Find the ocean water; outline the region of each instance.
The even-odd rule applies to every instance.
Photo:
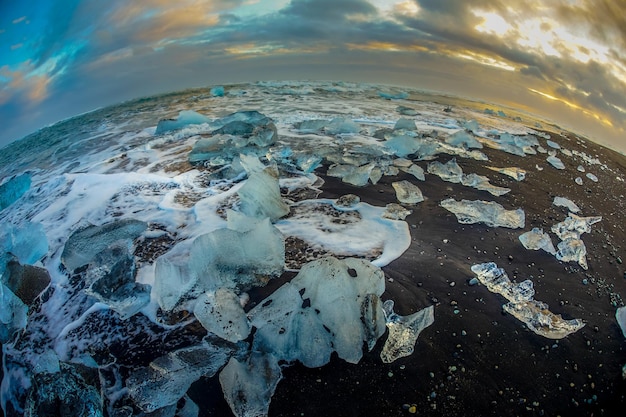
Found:
[[[128,388],[126,382],[133,372],[161,363],[159,359],[196,345],[222,346],[193,317],[194,302],[205,289],[191,281],[172,310],[165,311],[155,285],[158,258],[172,266],[172,280],[201,279],[187,268],[196,238],[229,226],[228,210],[241,211],[239,192],[256,170],[275,166],[278,187],[290,213],[272,223],[287,241],[286,271],[296,274],[305,263],[327,256],[364,258],[378,269],[402,257],[411,244],[410,225],[401,217],[389,216],[390,208],[358,201],[345,207],[335,200],[319,198],[327,165],[333,165],[345,183],[371,185],[380,177],[393,177],[415,165],[424,168],[439,155],[484,161],[483,146],[519,158],[529,155],[543,158],[542,168],[551,169],[545,159],[556,153],[545,140],[561,130],[545,122],[512,110],[395,87],[335,82],[267,82],[226,86],[225,96],[215,96],[209,87],[126,102],[75,117],[47,127],[4,149],[0,156],[0,176],[4,181],[27,172],[32,180],[31,189],[0,213],[0,222],[18,230],[31,223],[42,225],[49,250],[32,264],[49,272],[51,285],[29,307],[28,322],[3,344],[2,408],[7,415],[19,415],[32,406],[34,385],[43,383],[47,374],[74,375],[68,367],[81,365],[99,380],[97,392],[108,415],[141,415],[149,410],[131,392],[148,392],[156,397],[158,390]],[[64,249],[71,235],[87,227],[108,225],[123,220],[139,220],[146,223],[145,231],[131,239],[132,275],[135,283],[149,289],[149,300],[126,319],[109,299],[98,298],[90,289],[90,269],[70,271],[63,265]],[[230,113],[255,110],[272,119],[278,137],[267,146],[244,144],[236,134],[224,139],[212,157],[191,165],[188,158],[198,141],[209,139]],[[205,116],[209,121],[155,134],[160,120],[173,119],[188,109]],[[593,156],[576,151],[575,160],[618,179],[624,176]],[[420,151],[400,158],[385,142],[399,135],[408,143],[419,142]],[[449,136],[465,131],[482,144],[480,148],[446,143]],[[243,361],[252,361],[246,340],[223,349]],[[393,131],[400,116],[415,122],[415,129]],[[321,119],[324,129],[299,129],[300,122]],[[176,401],[157,407],[165,416],[177,413]],[[247,311],[247,290],[236,286],[233,290]],[[68,376],[67,391],[89,391]],[[235,415],[245,415],[246,404],[233,405],[226,395]],[[339,118],[349,122],[331,133],[330,122]],[[572,154],[564,144],[558,155],[568,164]],[[261,167],[249,167],[239,154],[250,155]],[[175,380],[181,387],[180,399],[193,381]],[[267,411],[269,398],[249,406]],[[173,370],[166,367],[162,378],[178,378]],[[387,100],[384,95],[406,93],[405,98]]]

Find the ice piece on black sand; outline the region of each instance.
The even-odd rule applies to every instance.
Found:
[[[336,118],[327,123],[324,129],[326,133],[333,135],[346,134],[352,134],[359,133],[360,129],[360,125],[357,123],[349,119],[340,118]]]
[[[401,167],[400,169],[404,172],[408,173],[412,175],[417,179],[423,181],[425,181],[425,177],[424,170],[419,165],[411,164],[410,166],[406,167]]]
[[[425,200],[420,189],[415,185],[405,180],[401,180],[403,181],[393,182],[392,185],[396,193],[396,197],[400,203],[409,204],[416,204]]]
[[[416,138],[411,136],[403,135],[398,135],[400,136],[395,136],[384,142],[383,145],[396,155],[400,157],[405,157],[408,155],[415,154],[419,150],[421,146],[421,142]]]
[[[31,186],[31,174],[23,174],[12,178],[4,182],[0,186],[0,211],[12,204],[22,196]]]
[[[189,268],[186,263],[180,264],[176,263],[161,255],[157,260],[155,266],[155,280],[152,290],[159,305],[164,311],[171,311],[188,292],[192,290],[197,281],[197,277],[191,273]]]
[[[399,99],[405,99],[409,97],[409,93],[402,91],[398,92],[386,91],[378,91],[378,93],[379,97],[390,100]]]
[[[241,211],[249,216],[262,218],[268,216],[273,222],[289,213],[289,208],[281,198],[279,184],[273,168],[269,167],[262,171],[252,173],[241,188],[237,192],[241,200]]]
[[[386,319],[386,323],[389,333],[380,356],[384,363],[391,363],[400,358],[408,356],[412,354],[418,337],[422,330],[434,323],[434,307],[430,306],[408,316],[400,316],[393,311],[394,302],[391,300],[386,300],[383,305]]]
[[[507,274],[503,268],[499,268],[493,261],[488,263],[476,264],[471,267],[472,272],[476,274],[479,281],[486,286],[489,291],[503,295],[509,302],[520,302],[532,299],[535,293],[532,281],[528,280],[515,284],[511,282]]]
[[[482,149],[483,145],[472,135],[464,130],[461,130],[447,137],[445,140],[446,143],[452,146],[467,149]]]
[[[586,258],[586,246],[582,240],[574,237],[567,237],[557,245],[558,250],[556,253],[556,258],[561,261],[567,262],[574,261],[578,263],[584,270],[588,270],[588,266]]]
[[[622,306],[622,307],[617,308],[615,315],[618,324],[621,330],[624,337],[626,338],[626,306]]]
[[[561,149],[560,145],[554,141],[548,140],[546,142],[548,146],[554,149]]]
[[[264,417],[268,415],[271,399],[278,384],[282,377],[282,373],[277,358],[270,354],[252,352],[249,358],[244,363],[233,357],[220,373],[219,378],[223,394],[233,413],[237,417]]]
[[[456,163],[456,158],[453,158],[444,164],[438,161],[435,161],[428,164],[427,169],[427,173],[433,174],[439,176],[442,180],[454,183],[460,183],[462,179],[463,172],[460,166]]]
[[[245,313],[240,303],[239,297],[231,289],[225,288],[219,288],[214,292],[208,292],[200,296],[195,303],[193,310],[194,314],[206,330],[225,340],[235,343],[246,338],[250,332],[250,326]]]
[[[10,340],[14,332],[25,327],[26,327],[28,307],[6,286],[2,283],[0,283],[0,343],[5,343]]]
[[[510,167],[500,168],[488,166],[486,168],[500,173],[508,176],[516,180],[516,181],[520,181],[524,180],[527,172],[523,169],[515,167]]]
[[[551,230],[562,240],[569,238],[574,238],[578,239],[584,233],[589,233],[592,225],[602,220],[602,216],[581,217],[573,213],[569,213],[567,218],[564,221],[552,226]]]
[[[594,182],[598,182],[598,177],[591,173],[586,173],[586,177],[592,181]]]
[[[284,238],[278,229],[270,223],[269,218],[259,221],[252,230],[244,233],[224,228],[199,236],[194,240],[190,253],[189,265],[192,273],[198,278],[198,282],[205,291],[213,291],[221,287],[233,289],[238,288],[246,288],[265,285],[268,279],[282,273],[285,260]]]
[[[545,303],[533,299],[531,300],[516,303],[510,302],[503,305],[503,310],[512,315],[527,325],[528,328],[537,334],[550,339],[561,339],[577,331],[586,325],[581,319],[573,319],[569,320],[563,319],[561,315],[554,314],[549,310],[549,306]]]
[[[549,235],[539,228],[533,228],[531,231],[524,233],[519,236],[519,240],[526,249],[537,250],[542,249],[547,252],[553,255],[557,253]]]
[[[489,179],[485,176],[483,176],[473,173],[469,174],[463,174],[461,180],[462,185],[471,187],[479,190],[486,191],[495,196],[500,196],[512,191],[508,188],[501,187],[490,184]]]
[[[558,157],[554,156],[550,156],[545,160],[549,163],[555,168],[561,170],[565,169],[565,165],[563,163]]]
[[[382,215],[383,218],[387,218],[393,220],[403,220],[412,213],[412,210],[409,210],[400,205],[396,203],[390,203],[386,205],[386,211]]]
[[[349,208],[353,208],[357,206],[360,202],[360,197],[354,194],[345,194],[340,197],[335,201],[333,205],[337,208],[342,209]]]
[[[69,271],[73,270],[88,263],[94,259],[95,255],[101,252],[114,242],[123,239],[134,239],[138,237],[147,229],[147,223],[137,220],[128,219],[113,222],[100,226],[90,226],[76,231],[68,238],[61,256],[62,262]]]
[[[191,385],[202,376],[211,377],[226,363],[235,351],[235,347],[225,344],[221,346],[203,341],[197,345],[178,350],[156,359],[147,366],[132,372],[125,383],[131,398],[139,408],[148,413],[176,403],[179,399],[183,397]]]
[[[576,213],[580,212],[580,208],[572,201],[564,197],[555,196],[553,201],[553,205],[567,208],[570,212],[575,213]]]
[[[354,167],[348,173],[342,177],[342,182],[343,182],[357,186],[367,186],[372,170],[377,166],[373,162],[362,166]]]
[[[210,89],[210,95],[214,97],[223,97],[225,92],[223,86],[215,86]]]
[[[395,123],[394,130],[416,130],[416,125],[414,120],[405,118],[401,118]]]
[[[523,228],[525,223],[525,213],[521,208],[514,210],[506,210],[499,204],[494,202],[462,200],[460,201],[450,198],[441,202],[440,205],[447,210],[455,214],[459,223],[466,224],[483,223],[491,227]]]
[[[174,130],[178,130],[190,125],[195,125],[199,124],[210,123],[211,121],[209,118],[191,110],[184,110],[179,112],[177,119],[164,119],[159,121],[155,133],[157,135],[162,134],[166,132]]]

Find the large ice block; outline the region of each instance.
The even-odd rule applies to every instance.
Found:
[[[524,233],[519,236],[519,240],[526,249],[537,250],[542,249],[547,252],[553,255],[556,253],[554,246],[550,237],[547,233],[544,233],[542,229],[538,228],[534,228],[530,231]]]
[[[626,306],[622,306],[622,307],[617,308],[615,315],[618,324],[625,338],[626,338]]]
[[[561,261],[568,262],[573,261],[578,263],[584,270],[588,270],[588,266],[586,258],[586,246],[582,240],[574,237],[567,237],[557,245],[558,250],[556,253],[556,258]]]
[[[251,230],[247,232],[240,232],[228,229],[220,229],[200,236],[194,240],[190,253],[189,265],[192,273],[198,278],[198,282],[205,291],[212,291],[223,286],[231,289],[240,288],[246,288],[264,285],[270,277],[278,275],[283,271],[285,258],[284,239],[280,231],[270,223],[269,219],[265,218],[261,221]]]
[[[570,212],[575,213],[576,213],[580,212],[580,208],[572,201],[571,200],[564,197],[555,196],[553,201],[553,205],[567,208]]]
[[[434,307],[430,306],[408,316],[401,316],[393,311],[394,302],[391,300],[384,301],[384,310],[386,319],[386,323],[389,333],[380,355],[381,358],[384,363],[390,363],[402,357],[408,356],[412,354],[418,337],[422,330],[434,323]]]
[[[415,204],[424,201],[424,198],[421,191],[417,186],[406,180],[401,180],[403,181],[393,182],[392,185],[396,193],[396,197],[400,203],[409,204]]]
[[[161,255],[157,260],[155,264],[155,280],[152,290],[159,305],[164,311],[170,311],[174,309],[179,302],[185,295],[191,291],[197,282],[197,277],[191,273],[189,266],[185,263],[177,263]]]
[[[31,174],[21,174],[6,181],[0,185],[0,211],[12,204],[22,196],[31,186]]]
[[[249,216],[262,218],[269,217],[273,222],[289,213],[289,207],[282,199],[279,186],[278,179],[273,168],[269,167],[259,172],[253,172],[246,181],[246,183],[238,190],[238,194],[241,200],[241,211]]]
[[[117,221],[100,226],[90,226],[78,230],[71,234],[66,243],[63,251],[61,257],[62,262],[69,271],[73,270],[88,263],[94,259],[95,255],[101,252],[114,242],[118,240],[132,240],[138,237],[147,229],[147,223],[137,220],[129,219]]]
[[[206,330],[225,340],[235,343],[246,338],[250,332],[250,324],[242,307],[238,296],[233,290],[226,288],[219,288],[214,292],[208,292],[200,296],[195,303],[193,310],[194,314]]]
[[[453,134],[446,138],[445,142],[450,145],[455,147],[459,147],[467,149],[482,149],[483,145],[472,135],[466,131],[461,130]]]
[[[416,138],[411,136],[403,135],[398,135],[400,136],[395,136],[388,140],[384,142],[384,146],[390,150],[391,152],[400,157],[405,157],[409,155],[414,154],[420,149],[421,145],[420,141]]]
[[[28,307],[6,286],[2,283],[0,283],[0,343],[5,343],[10,340],[14,332],[25,327],[26,326]]]
[[[455,214],[459,223],[466,224],[483,223],[491,227],[523,228],[525,223],[525,214],[522,209],[510,210],[506,210],[499,204],[494,202],[462,200],[460,201],[451,198],[442,201],[440,205],[447,210]]]

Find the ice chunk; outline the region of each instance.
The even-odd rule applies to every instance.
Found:
[[[324,128],[325,132],[332,135],[345,134],[352,134],[359,133],[360,129],[360,125],[351,120],[342,118],[335,118],[330,121]]]
[[[309,173],[313,172],[316,168],[320,166],[323,160],[322,156],[314,155],[310,155],[306,154],[298,157],[296,161],[296,166],[300,169],[305,173]]]
[[[490,291],[503,295],[509,302],[503,305],[503,309],[525,324],[535,333],[550,339],[560,339],[577,331],[585,325],[583,321],[578,319],[566,320],[550,311],[547,304],[533,299],[534,293],[532,281],[528,280],[518,284],[511,283],[505,271],[492,262],[474,265],[470,268],[477,276],[480,282],[484,284]]]
[[[25,327],[26,327],[28,307],[6,286],[2,283],[0,283],[0,343],[5,343],[10,340],[14,332]]]
[[[469,174],[463,174],[461,180],[462,185],[471,187],[479,190],[486,191],[495,196],[500,196],[512,191],[508,188],[500,187],[490,184],[489,179],[485,176],[483,176],[473,173]]]
[[[175,417],[199,417],[199,408],[197,404],[191,400],[188,396],[183,396],[184,403],[177,412]]]
[[[4,182],[0,186],[0,211],[12,204],[22,196],[31,186],[31,174],[23,174],[12,178]]]
[[[400,358],[408,356],[412,354],[418,337],[423,329],[434,323],[434,307],[430,306],[408,316],[400,316],[393,311],[394,302],[391,300],[384,301],[384,310],[386,319],[386,323],[389,333],[380,356],[384,363],[391,363]]]
[[[41,292],[47,288],[51,280],[49,273],[46,269],[29,265],[23,265],[14,260],[8,262],[6,271],[2,275],[2,282],[17,296],[27,305],[32,304],[35,299]]]
[[[294,279],[283,286],[249,312],[252,325],[257,327],[253,348],[260,351],[275,354],[278,358],[288,361],[300,360],[305,366],[318,367],[327,363],[333,350],[343,359],[351,363],[356,363],[361,359],[363,342],[371,349],[385,329],[382,307],[378,298],[384,291],[384,275],[381,270],[365,260],[349,258],[343,260],[327,257],[305,264]]]
[[[616,319],[624,337],[626,338],[626,306],[621,307],[617,308],[615,315]]]
[[[192,272],[197,277],[201,286],[207,291],[212,291],[222,287],[233,289],[265,285],[269,277],[282,273],[285,259],[284,240],[279,230],[270,223],[269,219],[265,218],[258,223],[254,229],[244,233],[228,229],[218,229],[210,233],[199,236],[194,240],[190,253],[189,265]]]
[[[188,292],[192,290],[197,281],[196,275],[191,274],[189,267],[185,264],[179,264],[175,263],[163,256],[157,259],[155,267],[155,279],[153,289],[155,297],[161,308],[166,311],[171,311]]]
[[[550,156],[545,160],[549,163],[555,168],[561,170],[565,169],[565,165],[563,163],[558,157],[554,156]]]
[[[243,363],[232,357],[220,374],[219,379],[225,399],[236,417],[266,417],[268,414],[270,402],[278,383],[282,377],[282,373],[277,358],[270,354],[264,354],[253,351],[247,361]]]
[[[76,231],[68,238],[61,256],[62,262],[69,271],[73,271],[77,268],[90,262],[97,254],[101,252],[114,242],[123,239],[134,239],[140,236],[147,228],[147,223],[137,220],[128,219],[117,221],[100,226],[90,226]]]
[[[527,172],[523,169],[515,167],[510,167],[500,168],[488,166],[486,168],[500,173],[508,176],[516,180],[516,181],[520,181],[524,180]]]
[[[338,198],[333,205],[337,208],[341,209],[348,208],[355,208],[360,202],[360,197],[354,194],[345,194]]]
[[[241,200],[241,211],[247,215],[253,217],[269,217],[273,222],[289,213],[289,208],[284,202],[280,194],[280,190],[278,180],[273,169],[269,167],[262,171],[252,173],[246,181],[246,183],[238,190],[238,194]]]
[[[325,127],[328,122],[327,120],[304,120],[299,124],[297,128],[302,131],[305,132],[310,132],[321,131]]]
[[[442,180],[454,183],[460,183],[462,178],[463,172],[461,168],[457,163],[455,157],[444,164],[438,161],[435,161],[428,164],[427,171],[428,173],[433,174],[439,176]]]
[[[578,263],[583,269],[587,270],[588,266],[586,258],[586,247],[583,241],[580,239],[572,237],[567,237],[557,245],[558,250],[556,253],[556,259],[566,262],[574,261]]]
[[[446,138],[445,142],[450,145],[456,147],[467,149],[482,149],[483,145],[472,135],[465,131],[461,130],[453,134]]]
[[[416,125],[414,120],[405,118],[401,118],[395,123],[394,130],[402,130],[400,129],[407,130],[416,130]]]
[[[575,213],[576,213],[580,212],[580,208],[572,201],[564,197],[555,196],[553,201],[553,205],[567,208],[570,212]]]
[[[586,177],[592,181],[594,182],[598,182],[598,177],[591,173],[586,173]]]
[[[216,120],[214,124],[221,126],[224,126],[232,122],[239,121],[244,122],[250,124],[254,126],[260,126],[272,123],[272,119],[261,113],[255,110],[248,110],[244,111],[238,111],[230,114],[220,119]]]
[[[374,162],[358,167],[353,167],[347,174],[342,177],[343,182],[357,186],[363,186],[367,185],[370,175],[372,171],[375,166]]]
[[[579,165],[577,168],[578,171],[580,172],[584,172],[586,171],[584,167],[585,166]]]
[[[580,217],[573,213],[569,213],[567,218],[564,221],[552,226],[551,230],[562,240],[569,238],[574,238],[578,239],[584,233],[589,233],[592,225],[602,220],[602,216]]]
[[[395,136],[388,140],[384,142],[384,146],[388,148],[392,152],[396,155],[400,157],[405,157],[408,155],[414,154],[420,149],[421,145],[420,141],[415,137],[403,135],[398,135],[400,136]]]
[[[582,320],[578,319],[564,320],[561,315],[557,315],[551,312],[548,305],[535,299],[516,303],[510,302],[502,306],[504,311],[526,324],[528,328],[537,334],[550,339],[561,339],[581,329],[585,324]]]
[[[537,250],[542,249],[547,252],[553,255],[557,253],[549,235],[539,228],[533,228],[531,231],[524,233],[519,236],[520,241],[526,249]]]
[[[228,345],[220,346],[205,342],[201,344],[178,350],[156,359],[148,366],[137,370],[130,374],[126,382],[128,393],[137,406],[145,412],[149,413],[164,407],[174,404],[185,395],[191,384],[203,376],[212,377],[229,359],[236,349]]]
[[[406,168],[412,165],[412,162],[409,160],[405,158],[397,158],[392,161],[393,165],[400,168]]]
[[[225,92],[223,86],[215,86],[210,89],[210,95],[214,97],[223,97]]]
[[[3,225],[3,229],[0,233],[0,276],[5,266],[14,256],[21,264],[33,264],[42,258],[48,252],[48,241],[42,224],[27,222],[21,227],[15,227],[9,224]]]
[[[443,201],[439,204],[445,209],[454,213],[457,218],[459,223],[465,224],[482,223],[492,227],[523,228],[525,223],[525,214],[522,209],[510,210],[506,210],[499,204],[494,202],[462,200],[460,201],[450,198]]]
[[[412,213],[412,210],[409,210],[398,204],[394,203],[390,203],[386,205],[386,211],[382,215],[382,217],[394,220],[403,220]]]
[[[209,118],[191,110],[184,110],[179,112],[177,119],[165,119],[159,121],[155,133],[157,135],[162,134],[169,131],[181,129],[189,125],[194,125],[199,124],[210,123],[211,121]]]
[[[578,185],[582,186],[583,185],[583,181],[581,177],[576,177],[575,179],[575,183]]]
[[[394,182],[393,181],[392,186],[396,192],[396,196],[399,202],[406,204],[415,204],[424,201],[424,198],[420,189],[415,185],[405,180]]]
[[[396,108],[396,111],[402,115],[409,116],[415,116],[419,114],[420,113],[416,110],[412,108],[405,106],[404,106],[401,105]]]
[[[549,147],[556,149],[561,149],[560,145],[554,141],[548,140],[546,142]]]
[[[229,135],[216,135],[209,138],[201,138],[195,143],[188,157],[190,163],[193,163],[205,161],[210,161],[210,165],[217,165],[217,166],[226,164],[228,160],[224,152],[225,144],[233,140],[233,137]]]
[[[92,283],[86,292],[109,306],[120,315],[122,319],[126,319],[135,314],[150,302],[150,285],[135,283],[135,270],[134,257],[130,252],[128,244],[121,241],[110,246],[97,255],[87,271],[85,280]]]
[[[219,288],[214,292],[206,293],[200,296],[194,306],[193,312],[205,329],[219,337],[231,342],[235,343],[246,338],[250,331],[250,326],[245,313],[240,303],[239,298],[233,291],[227,288]]]
[[[409,97],[409,93],[402,91],[398,92],[384,91],[378,91],[378,95],[382,98],[390,100],[399,99],[405,99]]]
[[[412,175],[417,179],[423,181],[425,181],[425,176],[423,168],[417,165],[413,164],[412,164],[408,167],[401,167],[400,169],[403,171]]]

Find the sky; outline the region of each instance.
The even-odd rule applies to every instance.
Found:
[[[541,115],[609,147],[626,152],[626,0],[343,0],[32,0],[26,1],[0,0],[0,147],[61,119],[125,100],[188,88],[263,80],[294,80],[309,79],[369,82],[414,87],[492,102]]]

